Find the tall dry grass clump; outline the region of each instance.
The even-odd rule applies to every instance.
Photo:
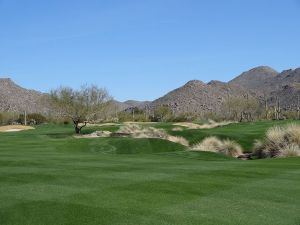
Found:
[[[292,123],[294,124],[289,124],[285,126],[276,126],[269,129],[266,133],[265,138],[261,141],[256,141],[254,145],[254,154],[259,158],[266,158],[281,157],[300,156],[300,125]]]
[[[165,130],[161,129],[157,129],[152,127],[143,127],[136,124],[127,124],[129,125],[122,126],[119,130],[118,132],[123,133],[127,133],[131,135],[132,137],[137,138],[157,138],[166,139],[168,135]]]
[[[205,151],[221,153],[225,155],[233,157],[237,157],[243,154],[243,152],[242,148],[239,144],[234,141],[230,140],[221,140],[216,137],[213,136],[205,138],[202,142],[201,142],[193,146],[192,145],[192,150],[197,151]]]
[[[180,144],[185,146],[189,146],[189,144],[187,140],[185,138],[176,136],[169,135],[166,131],[162,129],[158,129],[153,127],[143,127],[136,124],[129,124],[120,128],[118,132],[130,134],[131,137],[136,138],[155,138],[167,140],[172,142]]]
[[[218,150],[221,145],[222,145],[222,141],[217,138],[218,137],[211,136],[206,138],[201,142],[193,146],[192,147],[193,150],[203,151],[216,152],[217,152],[217,148]]]
[[[222,143],[221,147],[217,150],[221,153],[228,156],[237,157],[243,154],[243,152],[242,148],[237,142],[230,140],[224,140]]]

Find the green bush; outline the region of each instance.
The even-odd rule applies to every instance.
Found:
[[[0,125],[3,125],[4,119],[4,117],[2,113],[0,113]]]
[[[118,122],[148,122],[149,120],[149,118],[145,116],[144,112],[141,110],[137,111],[136,110],[134,114],[131,112],[122,112],[118,113]]]
[[[1,112],[0,115],[0,125],[9,125],[14,123],[17,122],[18,116],[16,113],[8,112]]]
[[[31,113],[33,114],[28,114],[27,117],[27,124],[38,124],[36,125],[42,124],[46,122],[47,122],[47,118],[41,114],[37,113]],[[24,114],[20,114],[18,119],[17,122],[23,124],[24,124],[25,121]]]

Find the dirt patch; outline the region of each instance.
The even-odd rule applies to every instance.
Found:
[[[16,125],[10,125],[8,126],[1,126],[0,128],[0,132],[17,132],[25,130],[29,130],[36,129],[30,126]]]

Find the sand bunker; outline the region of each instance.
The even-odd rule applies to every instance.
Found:
[[[99,122],[99,124],[95,123],[96,124],[91,123],[87,123],[87,127],[98,127],[113,126],[119,126],[122,124],[116,123],[104,123],[100,124]],[[81,125],[85,125],[83,124],[78,124]]]
[[[0,132],[17,132],[25,130],[29,130],[36,129],[30,126],[16,125],[10,125],[8,126],[1,126],[0,128]]]
[[[178,126],[185,127],[189,129],[210,129],[214,128],[228,125],[237,122],[229,121],[217,122],[210,120],[209,120],[207,124],[201,124],[203,125],[193,123],[185,122],[176,123],[173,125]]]

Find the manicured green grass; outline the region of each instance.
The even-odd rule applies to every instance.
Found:
[[[201,153],[187,152],[183,146],[161,140],[109,138],[89,139],[76,139],[72,137],[72,130],[70,126],[47,125],[39,127],[35,130],[16,133],[0,133],[0,225],[7,225],[118,225],[267,225],[300,225],[300,219],[300,158],[246,161],[241,161],[210,153]],[[186,130],[179,134],[194,142],[207,135],[214,134],[225,138],[229,137],[240,140],[244,147],[260,136],[273,122],[260,122],[253,124],[241,124],[204,131],[194,130]],[[157,126],[166,127],[171,133],[171,126],[167,124],[157,124]],[[91,132],[98,128],[88,128],[84,132]],[[116,129],[110,127],[102,129]]]

